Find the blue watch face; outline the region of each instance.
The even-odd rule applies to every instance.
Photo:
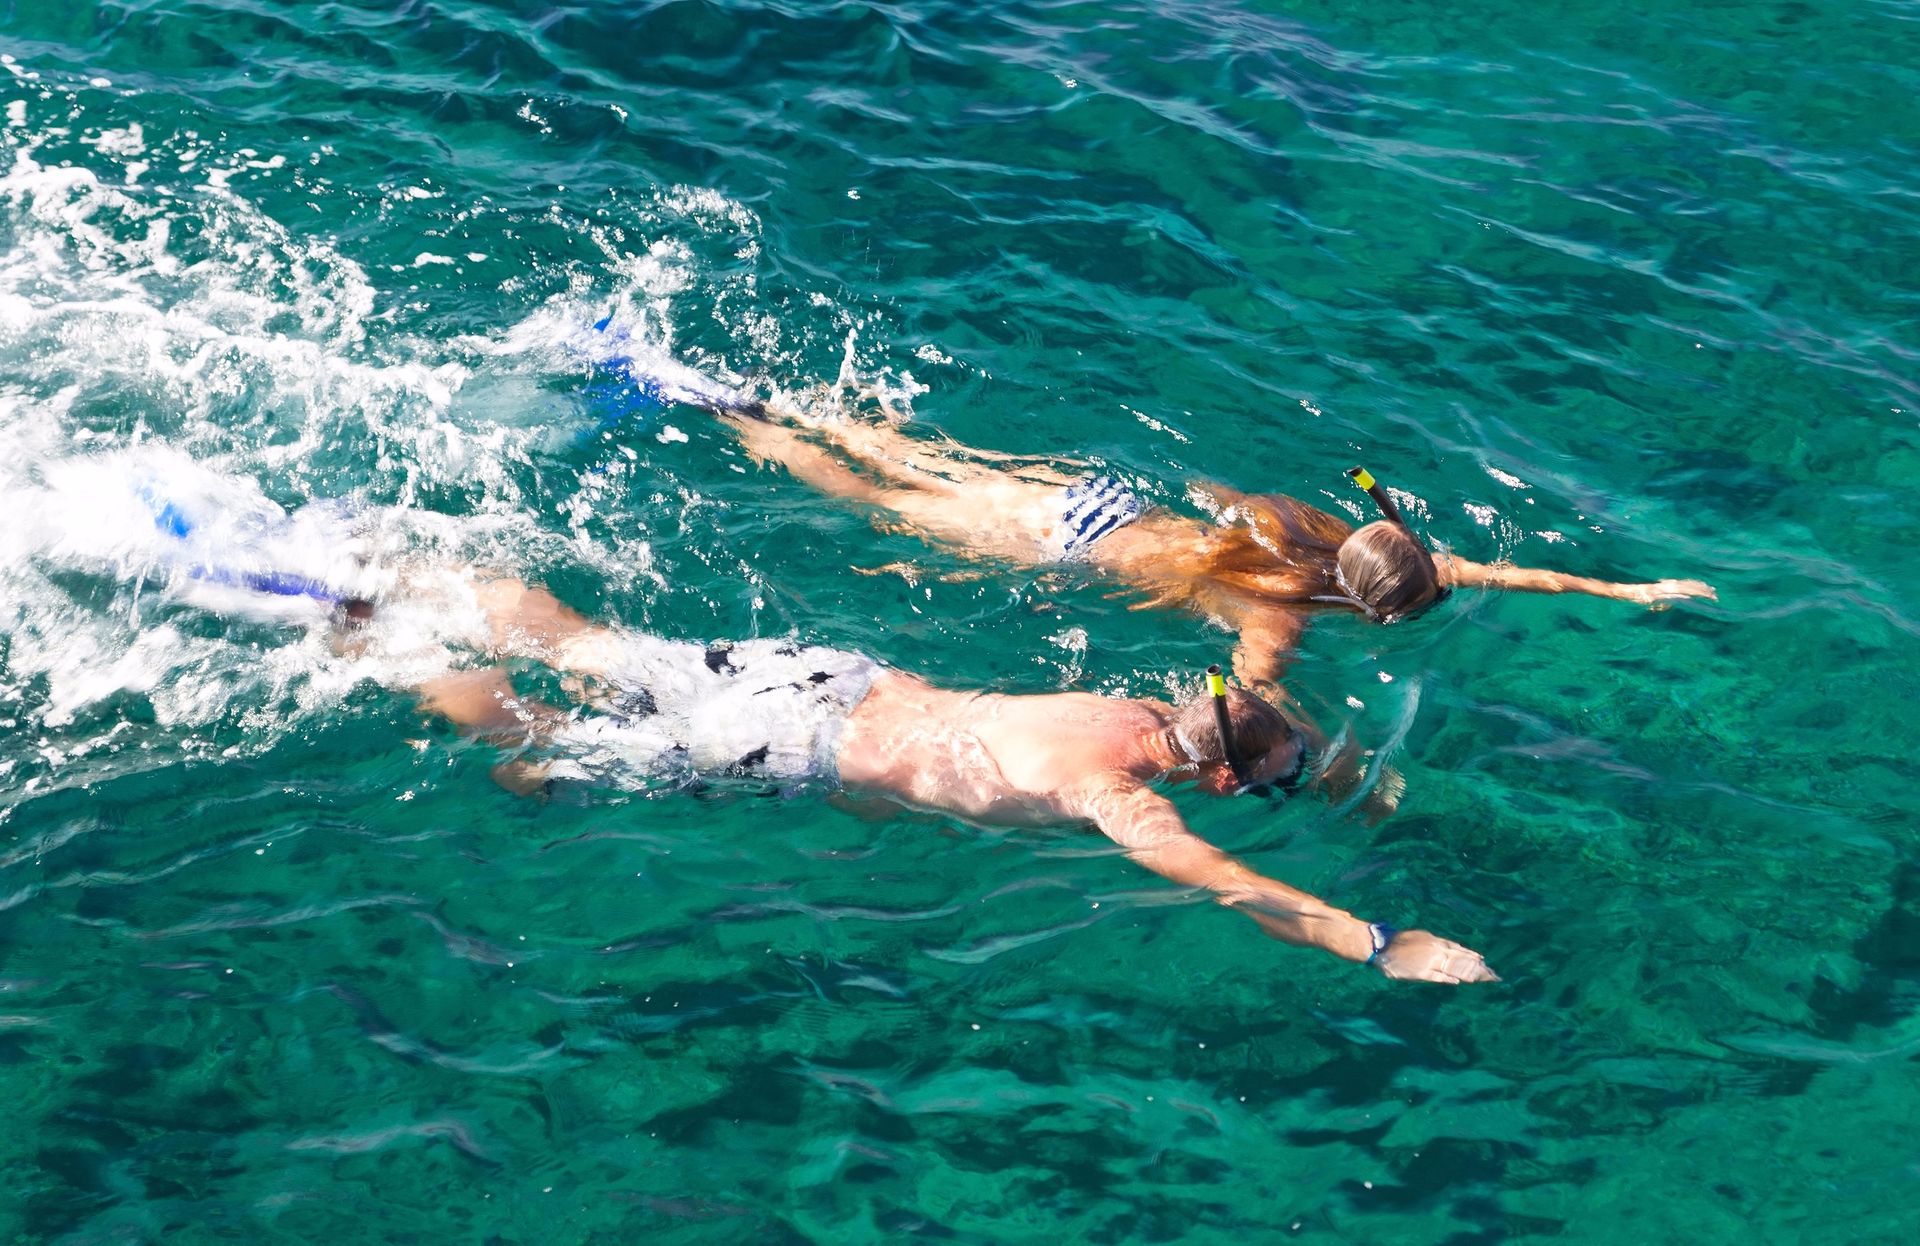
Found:
[[[1372,950],[1366,963],[1371,963],[1387,947],[1398,932],[1397,928],[1381,923],[1374,922],[1367,926],[1372,940]]]

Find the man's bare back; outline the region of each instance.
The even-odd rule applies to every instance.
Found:
[[[849,718],[840,740],[839,776],[848,787],[882,793],[917,807],[939,810],[985,824],[1032,826],[1091,819],[1085,804],[1088,795],[1117,778],[1143,783],[1168,768],[1149,756],[1140,741],[1165,729],[1166,715],[1149,703],[1074,693],[1034,696],[1009,696],[938,688],[915,676],[891,671],[882,676]]]

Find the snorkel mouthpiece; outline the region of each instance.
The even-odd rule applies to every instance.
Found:
[[[1206,667],[1206,681],[1225,760],[1243,791],[1251,785],[1245,764],[1235,746],[1228,707],[1225,682],[1220,665],[1216,663]]]

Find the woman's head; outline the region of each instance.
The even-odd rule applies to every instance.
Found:
[[[1432,554],[1405,528],[1387,519],[1371,523],[1352,533],[1339,547],[1337,561],[1339,588],[1367,608],[1370,617],[1385,623],[1416,614],[1445,595]]]

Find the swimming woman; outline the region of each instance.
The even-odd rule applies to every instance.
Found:
[[[1111,475],[1068,475],[1041,462],[913,437],[884,421],[810,420],[794,409],[735,397],[700,405],[735,428],[748,450],[825,492],[883,509],[919,534],[971,553],[1023,565],[1084,564],[1145,594],[1142,606],[1181,606],[1219,621],[1238,633],[1233,669],[1251,684],[1277,680],[1313,611],[1347,609],[1384,624],[1413,617],[1460,587],[1551,593],[1576,592],[1663,608],[1674,601],[1717,596],[1711,585],[1695,580],[1617,583],[1546,570],[1476,562],[1429,548],[1404,520],[1387,491],[1358,469],[1350,473],[1382,511],[1382,518],[1360,527],[1297,499],[1277,494],[1245,494],[1214,484],[1197,491],[1218,512],[1216,524],[1147,505]]]

